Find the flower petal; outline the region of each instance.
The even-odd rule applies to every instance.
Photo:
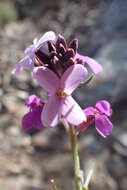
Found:
[[[85,110],[84,108],[84,112],[88,118],[89,115],[90,116],[94,116],[94,109],[91,105],[89,108],[88,106]]]
[[[103,114],[103,113],[107,115],[107,116],[111,116],[112,114],[112,110],[109,102],[105,100],[100,100],[102,101],[98,101],[95,106],[99,111]]]
[[[31,111],[30,111],[26,114],[24,116],[22,120],[22,128],[25,130],[23,131],[27,131],[31,129],[41,130],[43,127],[41,120],[41,114],[43,107],[43,105],[40,106],[40,107]]]
[[[26,55],[19,63],[19,65],[18,63],[14,69],[13,68],[12,74],[15,74],[16,75],[20,73],[20,71],[24,70],[22,69],[32,70],[34,66],[35,51],[39,49],[43,44],[44,43],[48,41],[55,40],[55,33],[51,31],[47,32],[41,37],[39,41],[37,41],[36,37],[33,41],[33,44],[29,46],[27,46],[29,47],[25,49],[25,55]]]
[[[42,105],[43,104],[44,104],[37,96],[33,94],[34,95],[30,95],[26,101],[25,105],[28,107],[30,107],[32,109],[36,109]]]
[[[51,96],[50,95],[46,104],[45,104],[43,109],[41,117],[42,119],[43,125],[47,127],[53,127],[57,125],[60,119],[61,115],[61,109],[62,103],[61,99],[60,99],[55,95]]]
[[[33,52],[34,47],[33,43],[32,45],[29,45],[25,50],[25,55],[31,54],[32,50]]]
[[[64,102],[62,109],[62,116],[66,119],[67,119],[68,122],[74,125],[78,125],[82,123],[84,121],[86,121],[86,117],[83,111],[77,103],[71,96],[67,96]]]
[[[69,95],[78,87],[81,82],[85,80],[86,75],[87,77],[87,72],[86,68],[83,68],[85,67],[79,64],[75,65],[73,65],[68,68],[64,73],[61,79],[61,85],[60,83],[62,90],[63,88],[65,92]]]
[[[51,94],[54,94],[58,88],[59,86],[59,79],[55,73],[54,73],[49,69],[45,67],[41,66],[42,67],[36,67],[33,71],[33,77],[38,81],[39,85],[43,88],[48,92]]]
[[[52,31],[48,31],[50,32],[46,32],[40,39],[36,44],[35,47],[36,50],[40,48],[42,45],[44,43],[48,41],[54,41],[56,37],[54,32]]]
[[[32,70],[32,69],[34,65],[32,64],[34,64],[32,60],[27,56],[25,56],[16,66],[12,71],[12,74],[17,75],[24,69],[28,70]]]
[[[98,115],[100,116],[96,116],[95,119],[95,125],[96,129],[102,137],[106,138],[107,136],[111,134],[113,126],[109,119],[104,115]]]
[[[101,72],[102,70],[102,66],[93,59],[87,56],[84,56],[77,53],[75,59],[79,59],[83,61],[83,63],[87,63],[95,75],[96,74],[97,74]]]

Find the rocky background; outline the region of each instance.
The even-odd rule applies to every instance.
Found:
[[[81,159],[81,164],[86,176],[89,169],[94,162],[95,168],[94,174],[90,186],[90,190],[127,190],[127,94],[127,16],[127,0],[63,0],[59,1],[53,0],[1,0],[0,3],[0,189],[7,190],[44,190],[51,189],[49,182],[51,178],[55,178],[58,190],[64,190],[73,189],[74,185],[72,180],[73,176],[70,145],[66,133],[62,127],[55,129],[45,129],[42,133],[24,134],[21,128],[21,118],[26,110],[24,103],[29,94],[35,93],[42,97],[46,97],[45,92],[40,88],[36,84],[32,79],[29,73],[24,72],[16,78],[11,75],[12,69],[23,56],[24,50],[31,42],[35,37],[39,37],[45,32],[51,30],[62,34],[69,40],[76,36],[79,40],[79,52],[94,58],[104,67],[104,71],[99,75],[86,87],[82,87],[75,92],[74,96],[81,105],[83,107],[94,104],[98,99],[106,99],[111,102],[114,110],[112,120],[114,124],[114,129],[112,135],[107,139],[103,139],[98,135],[93,126],[88,129],[85,133],[80,135],[79,142],[79,147]]]

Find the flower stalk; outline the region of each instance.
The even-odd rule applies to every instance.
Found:
[[[75,180],[76,190],[80,190],[84,189],[82,187],[82,179],[80,167],[80,163],[78,149],[77,138],[77,134],[74,127],[70,124],[69,125],[69,135],[71,144],[73,157],[74,169]]]

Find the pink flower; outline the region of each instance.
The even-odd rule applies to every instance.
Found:
[[[39,98],[34,95],[33,95],[29,96],[29,97],[26,102],[26,106],[29,108],[29,112],[25,114],[22,120],[22,128],[25,130],[23,131],[28,131],[32,129],[39,130],[41,130],[43,127],[41,120],[41,114],[44,104]]]
[[[96,103],[95,108],[93,107],[89,107],[84,110],[84,112],[87,118],[87,121],[82,123],[83,124],[78,125],[77,130],[79,131],[83,131],[88,128],[87,127],[95,122],[95,127],[96,129],[103,138],[104,136],[104,138],[111,134],[113,126],[109,119],[107,118],[110,117],[112,114],[112,110],[110,104],[105,100],[101,100]]]
[[[77,60],[80,64],[80,62],[84,64],[85,66],[86,62],[91,69],[94,74],[97,74],[101,72],[102,70],[102,66],[93,59],[87,56],[80,55],[79,53],[76,53],[75,60]]]
[[[47,91],[49,96],[48,97],[47,103],[45,104],[41,115],[44,126],[49,126],[53,127],[56,126],[62,117],[64,118],[70,123],[74,125],[78,125],[87,119],[84,113],[80,107],[72,97],[71,95],[72,93],[79,85],[84,80],[87,75],[87,70],[82,65],[78,64],[69,67],[63,74],[61,78],[58,78],[58,76],[48,68],[42,66],[40,67],[36,67],[33,72],[33,77],[37,80],[41,87],[42,87]]]
[[[16,66],[13,70],[12,73],[13,74],[17,75],[18,74],[24,69],[28,70],[32,70],[34,66],[35,58],[35,52],[41,48],[44,44],[45,43],[49,41],[53,41],[55,40],[55,36],[54,32],[50,31],[48,32],[47,32],[39,39],[41,40],[37,40],[37,39],[36,37],[33,41],[33,44],[31,45],[27,48],[26,48],[25,52],[25,56]]]

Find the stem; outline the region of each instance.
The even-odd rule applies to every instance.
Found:
[[[74,128],[70,123],[69,125],[69,135],[71,144],[73,157],[74,169],[75,180],[76,190],[82,190],[82,179],[80,167],[80,163],[78,151],[77,136],[76,132]]]

